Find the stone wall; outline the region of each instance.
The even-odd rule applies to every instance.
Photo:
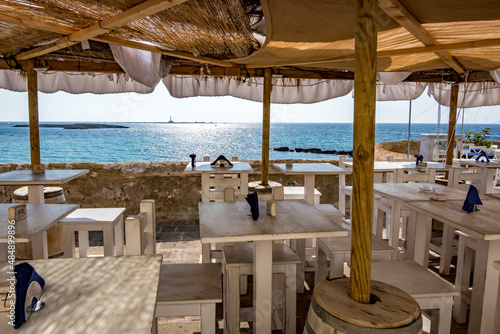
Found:
[[[198,203],[201,198],[201,175],[184,174],[185,162],[131,162],[129,163],[51,163],[45,165],[46,169],[89,169],[89,174],[71,181],[63,185],[64,193],[67,203],[79,204],[83,208],[108,207],[126,207],[125,215],[137,214],[139,210],[139,202],[144,199],[154,199],[156,203],[156,213],[158,219],[171,218],[187,218],[198,217]],[[322,194],[321,203],[330,203],[337,206],[338,200],[338,175],[316,175],[316,187]],[[291,184],[303,186],[303,175],[285,175],[271,166],[269,179],[280,183],[285,186]],[[14,187],[0,187],[0,203],[11,203]],[[249,181],[255,181],[260,180],[261,161],[257,160],[247,160],[255,170],[249,176]],[[0,164],[0,173],[11,170],[30,169],[30,164]],[[297,160],[293,162],[328,162],[338,165],[338,160]],[[274,162],[286,162],[283,160],[272,160],[270,166]]]

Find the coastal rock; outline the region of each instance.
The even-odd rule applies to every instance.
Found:
[[[352,150],[348,151],[342,150],[336,151],[338,150],[324,150],[317,148],[296,148],[293,150],[287,147],[277,147],[279,148],[274,148],[272,149],[276,151],[287,152],[296,152],[309,153],[324,154],[341,155],[345,155],[352,156]]]

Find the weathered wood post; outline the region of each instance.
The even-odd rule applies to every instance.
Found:
[[[355,42],[354,107],[353,152],[353,206],[351,210],[352,220],[351,288],[350,293],[351,298],[360,303],[370,303],[371,250],[373,203],[374,148],[375,144],[375,111],[376,89],[376,62],[377,34],[375,20],[377,9],[377,0],[359,0],[358,5]]]
[[[321,281],[315,286],[303,334],[324,333],[354,333],[359,334],[378,333],[411,334],[422,333],[421,311],[416,301],[403,291],[382,282],[371,281],[371,247],[373,204],[373,185],[375,129],[376,69],[376,60],[377,34],[375,21],[378,0],[358,0],[355,43],[355,74],[353,159],[353,190],[351,215],[352,219],[351,273],[350,278],[343,278],[331,281]]]
[[[450,104],[449,120],[448,129],[447,141],[446,164],[453,165],[453,158],[455,138],[456,121],[457,115],[458,102],[459,84],[453,84],[451,89]]]
[[[31,159],[31,167],[34,172],[39,164],[40,166],[40,152],[39,129],[38,97],[37,84],[37,73],[34,68],[35,60],[29,60],[28,65],[27,74],[28,72],[28,91],[29,113],[29,125],[30,137]]]
[[[271,68],[266,68],[264,71],[264,83],[263,106],[263,126],[262,149],[262,165],[261,184],[265,186],[269,185],[269,159],[270,137],[270,111],[271,99],[272,81]]]

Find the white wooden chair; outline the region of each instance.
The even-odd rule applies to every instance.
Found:
[[[471,302],[471,287],[472,289],[471,275],[474,263],[476,244],[476,240],[457,230],[455,233],[459,236],[455,283],[455,288],[460,294],[455,300],[453,311],[453,317],[457,323],[465,323],[467,316],[467,307]]]
[[[428,311],[431,316],[431,334],[449,334],[451,327],[453,299],[457,297],[459,293],[452,285],[432,272],[413,261],[405,260],[400,261],[380,261],[372,262],[371,271],[371,279],[383,282],[394,286],[404,291],[414,298],[422,309]]]
[[[165,264],[161,266],[155,315],[155,325],[153,333],[157,333],[158,323],[158,317],[188,316],[201,316],[201,334],[216,334],[216,303],[222,303],[222,288],[221,267],[220,263],[197,263],[195,264]],[[155,200],[143,200],[140,206],[141,214],[127,217],[125,221],[126,247],[127,255],[156,254],[154,230],[156,226],[155,213]]]
[[[240,310],[241,277],[253,275],[254,266],[253,261],[253,243],[243,242],[232,245],[223,247],[224,289],[224,305],[225,333],[239,333],[241,320],[246,321],[251,320],[249,310]],[[285,244],[273,244],[273,262],[272,266],[273,280],[273,290],[272,305],[273,309],[277,311],[281,320],[282,327],[284,333],[295,333],[296,313],[296,289],[297,265],[301,263],[301,259]],[[242,314],[244,319],[239,319]]]
[[[374,216],[373,233],[379,237],[383,237],[383,230],[384,214],[390,217],[390,219],[386,219],[386,233],[389,240],[389,245],[398,251],[400,234],[402,238],[405,238],[406,224],[406,220],[409,216],[410,211],[405,208],[400,208],[398,209],[399,205],[395,205],[394,201],[384,198],[374,198]],[[428,168],[422,171],[410,171],[401,169],[397,169],[394,173],[395,175],[394,179],[396,183],[420,182],[433,183],[435,182],[436,170],[432,168]],[[401,225],[400,218],[403,218],[402,232],[400,232],[400,227]],[[396,251],[393,260],[396,260],[398,255]]]
[[[346,174],[339,174],[339,209],[341,213],[345,216],[346,212],[346,197],[349,197],[350,201],[350,205],[349,207],[352,211],[352,186],[346,184]],[[345,156],[339,156],[339,167],[346,169],[351,169],[351,167],[345,165],[345,162],[353,160],[351,159],[348,160]],[[350,217],[349,220],[350,223]]]

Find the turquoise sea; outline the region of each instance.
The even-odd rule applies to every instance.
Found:
[[[99,162],[164,161],[189,161],[189,155],[193,153],[199,157],[206,156],[215,157],[221,154],[227,157],[237,156],[241,159],[261,159],[262,123],[194,123],[190,124],[168,123],[106,123],[127,126],[127,129],[97,129],[73,130],[58,128],[40,128],[41,156],[42,162]],[[318,148],[322,150],[352,150],[352,135],[353,125],[348,123],[276,123],[271,125],[270,147],[308,148]],[[27,123],[0,122],[0,163],[30,163],[29,128],[13,127],[11,125]],[[376,143],[390,141],[406,140],[408,135],[408,124],[376,124]],[[334,154],[293,152],[281,152],[270,150],[270,159],[305,159],[336,158]],[[464,124],[463,135],[466,131],[479,132],[486,127],[491,127],[489,140],[500,141],[500,124]],[[420,133],[437,133],[437,124],[411,124],[411,140],[420,140]],[[440,132],[445,133],[448,125],[442,123]],[[463,132],[460,124],[457,128],[458,135]]]

